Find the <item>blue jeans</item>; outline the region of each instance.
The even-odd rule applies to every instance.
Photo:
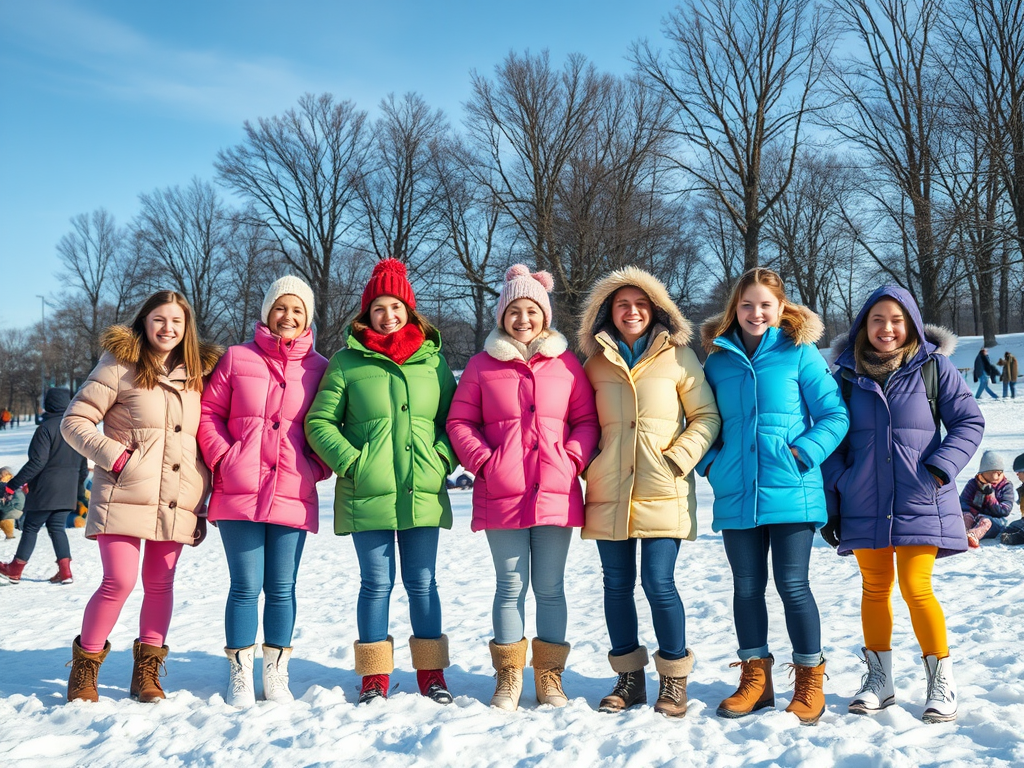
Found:
[[[28,562],[35,548],[38,533],[42,527],[46,527],[54,549],[57,560],[71,557],[69,541],[66,532],[66,521],[71,510],[25,512],[21,517],[22,535],[14,558]]]
[[[1015,381],[1003,381],[1003,398],[1007,398],[1009,392],[1009,394],[1012,399],[1015,399]]]
[[[564,569],[573,532],[572,528],[553,526],[538,526],[524,529],[486,530],[496,575],[496,590],[492,607],[492,620],[495,643],[506,644],[519,642],[525,635],[525,599],[532,575],[533,589],[537,605],[536,612],[537,637],[542,641],[561,644],[565,642],[567,622],[567,610],[564,592]]]
[[[758,526],[750,529],[722,531],[724,545],[734,578],[734,599],[733,610],[741,660],[768,657],[768,616],[765,595],[768,578],[768,555],[771,551],[775,585],[783,602],[787,627],[793,650],[793,663],[808,666],[818,666],[821,656],[820,621],[818,610],[809,585],[809,558],[815,534],[815,526],[809,522]]]
[[[258,624],[258,602],[261,589],[265,596],[263,619],[264,640],[266,644],[283,648],[291,645],[296,613],[295,584],[307,531],[278,525],[257,522],[224,520],[217,523],[227,560],[231,582],[225,612],[226,645],[230,648],[244,648],[255,644]]]
[[[998,395],[989,387],[989,376],[986,374],[982,374],[979,378],[979,385],[975,396],[979,400],[984,390],[994,398],[998,399]]]
[[[383,642],[388,636],[390,597],[396,578],[396,537],[401,561],[401,575],[408,599],[413,636],[423,639],[438,639],[441,635],[441,609],[435,578],[436,558],[439,534],[438,527],[418,527],[397,532],[390,530],[367,531],[351,533],[360,568],[361,584],[357,602],[357,626],[359,643]]]
[[[640,538],[641,583],[650,606],[660,655],[667,660],[681,659],[686,655],[684,608],[674,582],[675,565],[681,541],[673,538]],[[597,541],[603,572],[605,618],[612,646],[611,652],[613,656],[625,655],[639,648],[638,621],[634,593],[637,573],[636,558],[637,538],[621,541]]]

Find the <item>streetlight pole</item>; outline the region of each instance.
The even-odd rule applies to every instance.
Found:
[[[45,410],[45,355],[46,333],[45,311],[46,301],[44,295],[36,295],[41,301],[41,327],[42,345],[40,349],[40,365],[41,387],[39,401],[39,405],[40,413]]]

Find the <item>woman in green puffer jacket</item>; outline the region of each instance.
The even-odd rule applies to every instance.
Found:
[[[440,602],[434,578],[439,528],[450,528],[453,520],[445,482],[453,464],[453,453],[444,428],[456,382],[442,354],[439,334],[415,311],[415,298],[403,263],[393,258],[378,262],[362,295],[361,313],[350,329],[347,346],[332,357],[304,424],[309,445],[336,472],[335,534],[352,534],[360,568],[361,586],[357,603],[358,640],[355,644],[355,670],[363,679],[359,703],[386,696],[393,665],[393,641],[388,632],[388,611],[396,570],[396,539],[401,558],[402,580],[408,596],[413,634],[410,647],[421,693],[440,703],[452,702],[442,672],[449,665],[447,636],[442,635]]]

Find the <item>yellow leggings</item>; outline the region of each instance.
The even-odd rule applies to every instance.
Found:
[[[891,595],[897,571],[901,594],[909,609],[912,625],[924,656],[932,655],[942,658],[948,656],[948,644],[945,620],[942,609],[932,590],[931,577],[938,548],[930,546],[902,546],[876,550],[859,549],[854,552],[860,568],[863,585],[861,615],[866,649],[878,652],[891,650],[893,619]],[[894,551],[896,564],[894,570],[893,557]]]

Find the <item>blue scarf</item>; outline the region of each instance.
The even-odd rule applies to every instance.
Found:
[[[616,342],[619,353],[630,369],[632,369],[642,356],[648,345],[650,338],[650,331],[636,340],[631,347],[616,335]]]

